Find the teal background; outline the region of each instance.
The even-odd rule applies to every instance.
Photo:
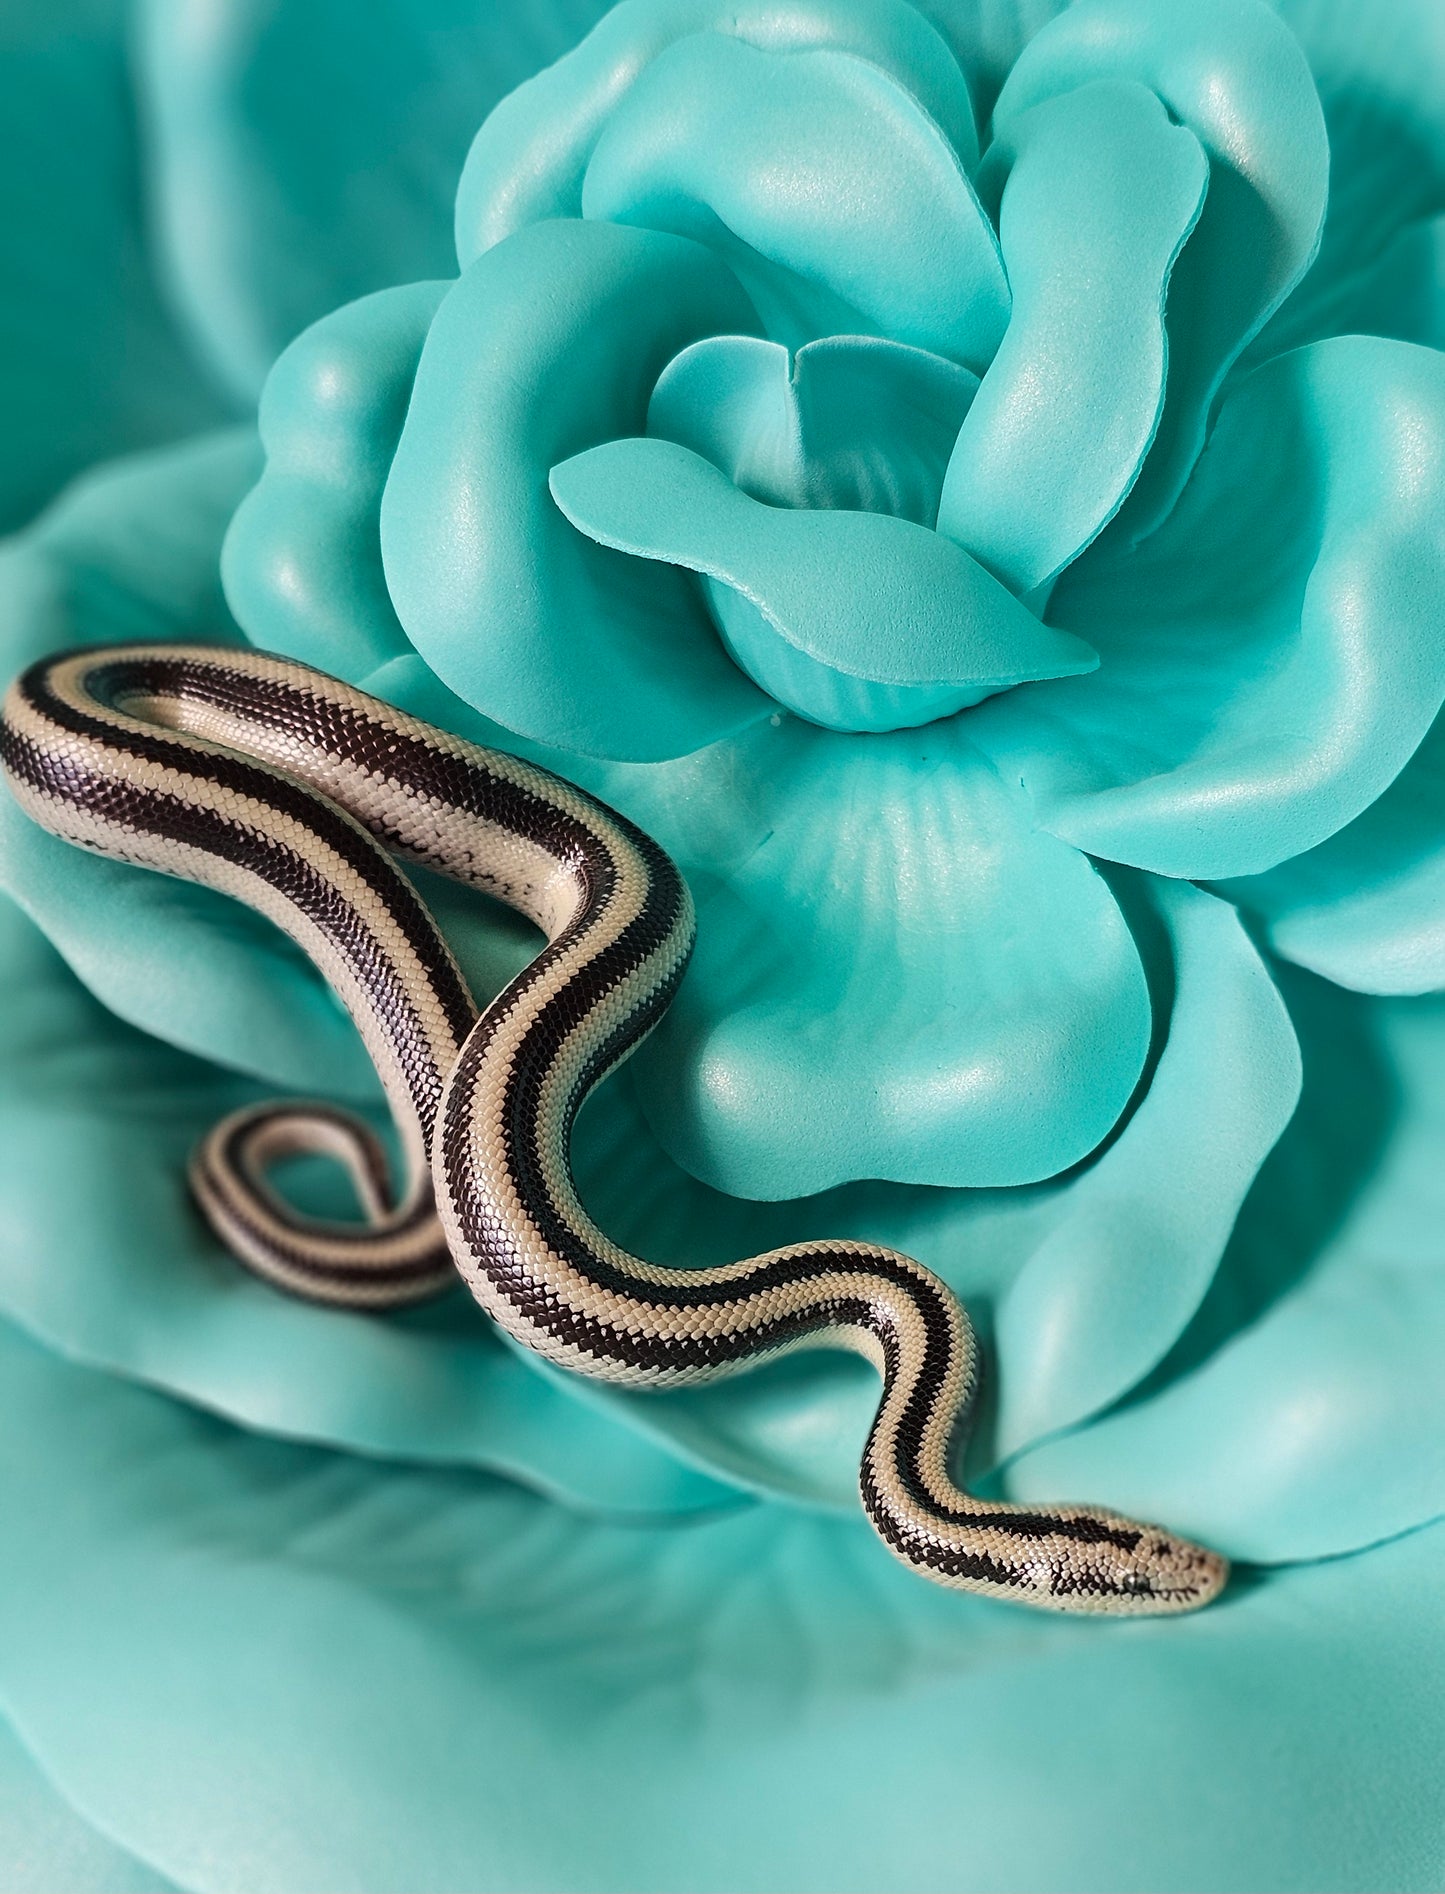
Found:
[[[382,1322],[293,1304],[237,1271],[197,1225],[179,1183],[186,1149],[221,1110],[281,1088],[381,1107],[352,1026],[284,940],[219,898],[65,849],[0,802],[0,1717],[0,1889],[1438,1888],[1445,1875],[1439,1688],[1445,1084],[1439,710],[1445,567],[1445,26],[1427,0],[1179,0],[1046,0],[822,0],[791,12],[805,52],[745,46],[775,9],[639,0],[476,133],[492,104],[583,36],[600,7],[310,0],[0,6],[5,437],[0,459],[0,650],[6,672],[66,642],[250,636],[586,782],[655,832],[684,865],[700,906],[698,958],[665,1029],[583,1118],[578,1176],[603,1227],[659,1259],[713,1261],[825,1230],[897,1243],[955,1284],[989,1345],[990,1385],[968,1472],[1021,1499],[1081,1495],[1168,1520],[1243,1561],[1222,1604],[1178,1624],[1064,1624],[933,1591],[892,1565],[858,1520],[852,1483],[875,1392],[861,1363],[822,1357],[663,1399],[579,1384],[510,1349],[458,1297]],[[498,991],[535,947],[521,922],[425,881],[479,997]],[[820,211],[790,209],[766,184],[777,158],[825,179]]]

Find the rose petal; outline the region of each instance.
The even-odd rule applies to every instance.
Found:
[[[480,7],[470,0],[374,0],[361,11],[335,0],[142,0],[137,48],[157,163],[157,216],[174,290],[199,340],[236,390],[253,398],[277,353],[303,328],[336,306],[394,282],[450,274],[452,196],[470,138],[497,99],[574,44],[604,10],[605,0],[538,0]]]
[[[1025,800],[998,779],[966,741],[966,719],[861,741],[783,721],[665,772],[609,772],[606,791],[678,853],[700,905],[699,944],[680,996],[638,1060],[648,1114],[665,1146],[696,1176],[747,1197],[799,1196],[856,1176],[945,1184],[1015,1183],[1050,1175],[1088,1154],[1119,1116],[1138,1077],[1149,1040],[1149,1000],[1137,953],[1111,892],[1085,859],[1032,828]]]
[[[932,1588],[901,1570],[864,1529],[767,1508],[678,1532],[593,1525],[495,1483],[365,1463],[258,1440],[5,1339],[0,1345],[0,1500],[11,1540],[0,1583],[0,1689],[37,1753],[80,1810],[186,1886],[286,1894],[298,1888],[655,1887],[1429,1887],[1437,1858],[1438,1755],[1445,1740],[1437,1586],[1441,1533],[1420,1534],[1355,1560],[1271,1577],[1195,1618],[1115,1627],[1022,1613]]]
[[[1070,1194],[1069,1213],[1037,1248],[1002,1300],[995,1319],[1000,1381],[995,1451],[1004,1456],[1107,1405],[1157,1363],[1161,1336],[1179,1332],[1203,1295],[1261,1161],[1290,1120],[1299,1094],[1299,1061],[1293,1027],[1268,973],[1233,913],[1187,885],[1156,882],[1149,891],[1167,930],[1172,992],[1165,1043],[1139,1108],[1116,1140]]]
[[[336,310],[304,332],[279,358],[266,382],[258,421],[267,459],[261,479],[239,506],[226,537],[221,568],[229,604],[253,644],[301,659],[355,683],[372,668],[411,650],[388,595],[380,548],[381,497],[401,433],[425,337],[448,285],[423,282],[387,289]]]
[[[969,731],[1005,772],[1025,780],[1045,825],[1090,852],[1173,875],[1208,879],[1260,872],[1327,839],[1380,796],[1424,739],[1445,691],[1445,356],[1407,344],[1360,336],[1321,343],[1270,362],[1233,387],[1186,493],[1165,525],[1132,554],[1100,547],[1068,572],[1054,594],[1049,616],[1097,646],[1103,662],[1092,678],[1032,686],[972,712]]]
[[[648,393],[669,358],[703,334],[753,327],[751,308],[726,266],[687,239],[599,224],[557,220],[528,229],[478,260],[447,295],[427,337],[381,512],[382,551],[391,598],[413,645],[452,691],[522,735],[578,750],[643,759],[676,755],[718,738],[765,712],[767,701],[727,657],[690,581],[597,547],[566,522],[547,490],[548,468],[598,442],[643,431]]]
[[[933,528],[947,460],[979,383],[971,372],[930,352],[876,338],[834,336],[808,344],[793,355],[783,346],[754,337],[721,336],[706,339],[681,352],[662,373],[649,401],[647,433],[701,453],[751,496],[772,506],[827,507],[888,514]]]
[[[1219,1261],[1242,1198],[1291,1111],[1298,1092],[1298,1054],[1286,1012],[1256,952],[1229,907],[1187,886],[1122,877],[1120,885],[1157,1009],[1156,1044],[1129,1116],[1091,1163],[1048,1185],[995,1193],[859,1184],[808,1199],[765,1206],[720,1195],[676,1170],[659,1149],[623,1085],[580,1125],[574,1158],[584,1199],[603,1229],[636,1252],[672,1263],[716,1264],[825,1232],[888,1244],[924,1261],[958,1292],[986,1343],[985,1404],[969,1458],[976,1470],[1115,1401],[1163,1358],[1192,1314]],[[759,1491],[855,1510],[858,1459],[879,1398],[874,1373],[852,1357],[812,1355],[774,1364],[736,1381],[648,1397],[599,1387],[584,1395],[713,1474]],[[656,786],[656,805],[697,803],[679,784]],[[649,806],[616,785],[635,814]]]
[[[1392,0],[1371,10],[1369,32],[1361,32],[1358,0],[1276,0],[1278,10],[1303,45],[1320,93],[1331,152],[1329,201],[1319,253],[1308,273],[1253,346],[1251,356],[1264,356],[1326,335],[1364,331],[1429,342],[1435,338],[1398,325],[1401,311],[1376,302],[1374,314],[1358,309],[1354,291],[1388,257],[1395,246],[1445,206],[1445,132],[1439,106],[1445,91],[1445,47],[1436,0]]]
[[[766,506],[747,495],[711,462],[672,442],[646,438],[612,441],[552,468],[552,496],[572,523],[605,546],[705,573],[724,639],[741,665],[779,700],[813,721],[844,730],[883,730],[930,721],[1024,679],[1092,671],[1098,660],[1086,644],[1044,626],[961,548],[911,521],[881,514]]]
[[[32,1894],[32,1890],[65,1888],[68,1894],[176,1894],[173,1884],[132,1855],[127,1854],[93,1828],[87,1826],[42,1772],[10,1725],[0,1722],[0,1831],[5,1841],[5,1856],[0,1862],[0,1894]]]
[[[912,92],[968,165],[977,156],[976,129],[966,84],[944,41],[917,9],[898,0],[799,0],[782,10],[771,0],[629,0],[606,15],[577,49],[503,100],[476,134],[457,193],[456,252],[464,269],[487,248],[532,222],[579,215],[587,163],[605,124],[651,61],[689,34],[730,33],[747,45],[776,53],[831,49],[865,59]]]
[[[162,1387],[253,1427],[384,1455],[492,1468],[591,1509],[667,1513],[738,1502],[729,1490],[688,1470],[630,1429],[580,1406],[502,1342],[466,1296],[385,1320],[320,1307],[280,1294],[231,1260],[203,1226],[188,1199],[184,1169],[192,1145],[225,1113],[257,1097],[256,1089],[133,1031],[96,1005],[7,903],[0,905],[0,948],[10,1000],[0,1020],[0,1195],[6,1209],[0,1309],[66,1355]]]
[[[1296,975],[1288,989],[1305,1056],[1305,1091],[1299,1114],[1260,1177],[1210,1295],[1152,1393],[1080,1433],[1034,1449],[1010,1470],[1008,1490],[1022,1499],[1067,1490],[1146,1515],[1167,1501],[1171,1523],[1241,1558],[1268,1561],[1329,1556],[1400,1532],[1445,1510],[1445,1470],[1439,1450],[1445,1407],[1438,1365],[1445,1339],[1445,1270],[1441,1266],[1441,1139],[1445,1129],[1445,1009],[1439,1001],[1362,1002]]]
[[[1008,319],[1009,291],[997,239],[951,144],[909,92],[863,58],[830,50],[769,54],[725,34],[693,34],[658,55],[614,108],[589,159],[581,199],[583,216],[668,231],[702,241],[726,256],[759,311],[769,336],[794,348],[828,334],[877,334],[950,357],[980,373],[994,355]]]
[[[1445,727],[1438,717],[1420,748],[1376,803],[1323,844],[1265,874],[1221,884],[1221,890],[1263,922],[1274,952],[1346,987],[1377,994],[1421,994],[1445,988]]]
[[[83,0],[10,0],[0,20],[0,122],[4,128],[4,163],[0,167],[0,224],[6,232],[4,272],[0,280],[0,405],[6,417],[0,455],[0,532],[19,528],[63,483],[93,461],[228,420],[229,406],[196,363],[158,294],[147,243],[143,166],[130,84],[124,9]]]
[[[937,525],[1022,595],[1048,582],[1092,540],[1122,503],[1154,439],[1165,395],[1164,295],[1174,260],[1200,213],[1209,167],[1194,135],[1172,122],[1153,93],[1136,83],[1096,82],[1018,114],[990,153],[990,167],[1010,162],[1002,194],[1000,233],[1013,301],[1008,331],[960,431],[944,482]]]
[[[1030,107],[1098,79],[1135,80],[1155,90],[1175,118],[1198,138],[1210,160],[1211,178],[1203,212],[1171,276],[1168,312],[1169,353],[1166,403],[1150,458],[1133,490],[1122,528],[1136,538],[1150,530],[1173,504],[1202,445],[1210,404],[1229,365],[1300,278],[1317,248],[1327,196],[1329,145],[1314,83],[1298,41],[1261,0],[1193,0],[1188,6],[1160,5],[1157,0],[1081,0],[1040,29],[1018,58],[994,110],[995,137],[1010,140],[1016,119]]]
[[[88,856],[38,829],[6,793],[0,796],[0,881],[52,938],[78,974],[115,1014],[169,1041],[286,1086],[326,1086],[351,1097],[374,1097],[376,1079],[354,1029],[313,969],[275,928],[224,897],[121,863]],[[255,438],[246,430],[118,464],[75,487],[0,559],[0,628],[6,676],[58,648],[130,638],[234,642],[238,633],[221,596],[216,557],[231,510],[255,474]]]

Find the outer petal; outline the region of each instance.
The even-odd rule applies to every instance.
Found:
[[[679,850],[699,904],[700,941],[683,991],[640,1059],[647,1109],[666,1147],[694,1174],[743,1196],[782,1199],[867,1175],[938,1184],[1013,1184],[1051,1175],[1087,1155],[1116,1121],[1137,1080],[1149,1040],[1149,998],[1131,935],[1108,889],[1085,859],[1030,827],[1026,803],[991,771],[955,722],[865,740],[771,724],[643,789],[665,844],[676,833],[666,805],[675,799],[705,834],[712,803],[719,877]]]
[[[1245,1559],[1268,1561],[1326,1556],[1381,1539],[1445,1511],[1445,1469],[1440,1452],[1445,1405],[1438,1365],[1445,1338],[1445,1273],[1441,1252],[1441,1139],[1445,1121],[1445,1006],[1435,1001],[1362,1002],[1296,975],[1289,991],[1305,1054],[1305,1092],[1299,1115],[1259,1179],[1213,1290],[1151,1394],[1081,1433],[1038,1448],[1011,1469],[1010,1490],[1021,1498],[1070,1489],[1145,1515],[1167,1495],[1171,1523]]]
[[[584,1198],[604,1229],[641,1254],[717,1264],[777,1244],[840,1233],[889,1244],[923,1260],[958,1291],[990,1346],[984,1410],[971,1457],[978,1469],[1115,1401],[1163,1357],[1190,1318],[1213,1275],[1243,1197],[1295,1104],[1299,1067],[1293,1032],[1268,974],[1231,909],[1191,888],[1121,877],[1120,891],[1149,976],[1159,1029],[1145,1076],[1123,1126],[1089,1165],[1034,1190],[958,1192],[861,1184],[793,1203],[764,1206],[724,1197],[672,1170],[623,1093],[583,1121],[576,1150]],[[852,1358],[820,1355],[783,1362],[736,1381],[663,1396],[594,1389],[589,1397],[717,1475],[757,1489],[855,1510],[858,1457],[878,1399],[873,1372]]]
[[[1243,1589],[1197,1618],[1126,1626],[1042,1619],[933,1589],[898,1568],[864,1530],[758,1507],[743,1517],[674,1532],[590,1525],[493,1483],[366,1464],[256,1440],[6,1340],[0,1360],[0,1498],[14,1547],[0,1582],[0,1684],[28,1740],[77,1805],[191,1888],[287,1894],[298,1888],[628,1888],[910,1890],[1379,1886],[1422,1892],[1438,1884],[1438,1758],[1445,1735],[1439,1679],[1438,1532]]]
[[[1435,0],[1382,0],[1369,11],[1369,31],[1361,31],[1357,0],[1273,0],[1306,52],[1321,96],[1331,153],[1329,204],[1319,254],[1307,275],[1253,346],[1251,355],[1274,353],[1320,336],[1360,330],[1423,341],[1436,339],[1400,322],[1421,297],[1438,298],[1442,275],[1418,240],[1445,205],[1445,37]],[[1363,287],[1378,269],[1393,275],[1404,265],[1410,293],[1391,306],[1381,297],[1361,296]]]
[[[175,1894],[172,1883],[85,1824],[40,1770],[10,1726],[0,1722],[0,1833],[4,1838],[4,1853],[0,1860],[0,1894],[33,1894],[42,1889],[65,1889],[67,1894]]]
[[[6,794],[0,796],[0,878],[113,1012],[165,1039],[279,1083],[303,1087],[324,1082],[347,1095],[374,1096],[375,1080],[358,1038],[319,979],[277,931],[220,897],[126,865],[91,858],[40,831]],[[220,593],[216,556],[230,511],[255,474],[257,454],[250,431],[217,437],[108,469],[78,486],[6,553],[0,565],[5,677],[52,650],[128,637],[230,641],[238,636]],[[132,942],[132,952],[116,953],[117,940]]]
[[[251,1426],[386,1456],[492,1468],[592,1509],[666,1513],[736,1503],[736,1496],[605,1416],[588,1413],[500,1341],[466,1296],[386,1321],[324,1309],[281,1295],[234,1263],[202,1226],[188,1199],[184,1172],[189,1149],[220,1116],[257,1096],[257,1090],[126,1027],[94,1003],[7,903],[0,905],[0,942],[9,999],[0,1029],[0,1194],[7,1214],[0,1263],[0,1310],[64,1354],[157,1385]],[[347,1207],[321,1198],[318,1208],[345,1215]],[[114,912],[107,906],[112,954],[117,938]]]
[[[37,829],[0,791],[0,874],[110,1011],[103,1010],[40,950],[5,903],[7,996],[0,1052],[0,1194],[8,1208],[6,1255],[0,1259],[0,1307],[67,1352],[170,1387],[258,1426],[382,1452],[495,1465],[587,1504],[647,1510],[715,1504],[727,1495],[605,1418],[590,1417],[504,1348],[467,1301],[382,1324],[293,1303],[236,1269],[198,1224],[183,1192],[186,1152],[211,1122],[256,1092],[214,1066],[170,1051],[178,1045],[277,1087],[379,1104],[375,1076],[354,1029],[314,970],[276,930],[231,901],[134,867],[89,857]],[[7,553],[2,577],[7,672],[53,648],[111,637],[234,638],[219,592],[215,556],[228,513],[254,469],[254,440],[238,433],[121,466],[81,486]],[[531,932],[493,906],[437,885],[426,889],[478,995],[494,994],[533,954]]]
[[[456,247],[463,269],[491,245],[534,221],[580,215],[585,170],[602,128],[650,62],[679,40],[698,33],[724,32],[762,50],[780,53],[828,48],[868,60],[912,91],[967,164],[977,155],[976,130],[966,84],[943,39],[906,0],[802,0],[781,9],[770,0],[742,0],[742,4],[720,4],[718,0],[626,0],[612,9],[574,52],[506,98],[483,124],[468,155],[456,202]]]
[[[387,589],[380,548],[381,502],[410,400],[419,356],[446,284],[399,285],[336,310],[303,333],[281,356],[268,379],[259,418],[266,459],[260,480],[241,499],[226,530],[219,563],[228,603],[253,643],[319,666],[432,722],[482,743],[524,753],[566,774],[578,772],[579,759],[528,745],[446,689],[408,643]],[[450,883],[428,878],[426,897],[464,958],[476,991],[498,991],[530,954],[533,935],[517,918]],[[304,1043],[297,1055],[337,1085],[343,1068]],[[150,499],[136,487],[135,506],[171,507],[173,497],[158,484]],[[214,533],[196,551],[214,583]],[[281,1081],[272,1046],[265,1073]],[[369,1065],[361,1089],[375,1092]],[[213,1054],[215,1042],[201,1038],[195,1045]],[[123,529],[136,530],[127,510]]]
[[[1317,246],[1327,195],[1329,148],[1318,98],[1303,52],[1261,0],[1200,0],[1184,6],[1161,0],[1081,0],[1041,29],[1019,57],[994,110],[995,136],[1008,140],[1017,116],[1039,102],[1099,78],[1134,79],[1154,88],[1175,117],[1198,137],[1211,162],[1211,181],[1203,213],[1170,279],[1168,396],[1153,451],[1131,497],[1125,530],[1142,535],[1168,511],[1200,450],[1211,400],[1230,364],[1303,274]]]
[[[1232,914],[1189,886],[1155,882],[1149,892],[1166,929],[1170,985],[1167,1036],[1139,1108],[1116,1140],[1070,1193],[1070,1211],[1036,1250],[999,1304],[994,1325],[1001,1373],[995,1449],[1002,1457],[1103,1407],[1155,1366],[1159,1336],[1178,1331],[1203,1296],[1261,1160],[1288,1123],[1299,1095],[1299,1060],[1293,1028],[1269,975]]]
[[[605,0],[371,0],[361,9],[333,0],[141,0],[138,48],[158,166],[160,228],[176,292],[205,348],[237,391],[253,397],[280,347],[328,309],[394,281],[451,273],[450,204],[469,139],[490,107],[516,84],[568,49],[604,10]]]
[[[1222,884],[1221,890],[1264,923],[1271,947],[1282,956],[1349,988],[1377,994],[1420,994],[1445,988],[1445,727],[1439,717],[1418,751],[1376,803],[1325,843],[1265,874]]]
[[[1004,771],[1026,780],[1045,825],[1093,853],[1174,875],[1207,878],[1260,872],[1317,844],[1352,820],[1387,788],[1423,739],[1445,694],[1445,643],[1437,633],[1445,603],[1445,355],[1379,338],[1342,338],[1277,358],[1234,387],[1186,493],[1166,524],[1135,552],[1089,555],[1060,582],[1049,615],[1099,649],[1102,669],[1090,679],[1033,686],[970,713],[970,731]]]
[[[388,594],[380,547],[380,502],[404,422],[422,348],[447,284],[417,283],[387,289],[336,310],[304,332],[279,358],[267,380],[258,419],[266,458],[263,476],[238,507],[224,544],[222,568],[228,603],[253,644],[301,659],[356,683],[371,669],[411,650]]]
[[[226,404],[188,353],[158,295],[148,250],[143,171],[127,66],[125,8],[114,0],[11,0],[0,18],[0,222],[6,236],[0,273],[0,406],[6,419],[0,449],[0,532],[16,528],[89,462],[226,420]]]
[[[606,225],[556,220],[525,231],[477,261],[447,296],[428,335],[380,514],[382,546],[390,594],[415,649],[454,692],[514,731],[568,748],[639,759],[675,756],[739,728],[766,709],[767,701],[727,658],[690,580],[596,546],[568,524],[547,491],[548,470],[560,460],[619,435],[643,434],[650,390],[669,358],[704,334],[754,327],[752,308],[726,266],[688,239]]]

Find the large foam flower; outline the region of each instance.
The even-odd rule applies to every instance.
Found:
[[[3,556],[3,669],[80,639],[250,637],[589,783],[664,839],[700,898],[700,950],[666,1029],[583,1120],[576,1157],[589,1207],[617,1237],[667,1261],[712,1261],[825,1230],[882,1237],[936,1266],[965,1295],[991,1346],[976,1472],[1015,1494],[1090,1497],[1163,1518],[1273,1572],[1195,1623],[1094,1635],[935,1595],[890,1566],[855,1523],[852,1487],[873,1384],[854,1362],[786,1363],[744,1381],[649,1402],[554,1375],[499,1343],[464,1298],[381,1322],[301,1306],[248,1279],[200,1232],[180,1186],[186,1146],[230,1104],[282,1086],[379,1107],[357,1037],[309,969],[266,927],[216,898],[65,850],[0,804],[8,991],[0,1072],[0,1306],[41,1348],[5,1333],[0,1500],[26,1550],[0,1585],[0,1702],[81,1810],[188,1886],[1118,1884],[1433,1882],[1429,1836],[1392,1810],[1427,1799],[1439,1732],[1423,1598],[1437,1533],[1314,1570],[1439,1512],[1441,1010],[1444,983],[1438,739],[1445,418],[1435,212],[1445,199],[1444,54],[1405,0],[1366,50],[1355,6],[1300,0],[1283,23],[1255,0],[1084,0],[1066,12],[859,0],[726,7],[632,0],[485,118],[492,97],[591,22],[595,6],[527,15],[536,40],[450,0],[358,16],[328,0],[144,7],[137,47],[170,293],[198,353],[242,402],[269,369],[260,425],[119,464],[72,489]],[[61,467],[225,411],[169,331],[100,404],[52,374]],[[525,928],[425,883],[483,999],[533,950]],[[1378,1729],[1398,1797],[1352,1797],[1365,1729]],[[99,363],[89,280],[66,359]],[[290,1180],[305,1203],[331,1202],[324,1172]],[[141,1378],[227,1421],[126,1388]]]
[[[865,1176],[953,1186],[1033,1183],[1085,1159],[1117,1122],[1141,1076],[1150,1037],[1146,980],[1116,897],[1087,858],[1240,887],[1293,957],[1372,990],[1435,985],[1430,951],[1369,937],[1372,879],[1330,864],[1419,749],[1445,693],[1445,364],[1434,350],[1372,336],[1241,356],[1307,271],[1325,218],[1328,147],[1319,95],[1299,43],[1258,0],[1217,0],[1188,12],[1150,0],[1086,0],[1037,33],[1007,75],[980,159],[967,79],[939,32],[904,0],[828,0],[803,10],[627,0],[573,53],[500,104],[472,143],[457,198],[458,279],[389,290],[322,321],[277,364],[262,406],[267,472],[230,535],[227,590],[248,636],[401,691],[394,665],[417,659],[465,705],[562,755],[679,765],[588,775],[662,833],[702,884],[703,942],[688,992],[644,1071],[644,1105],[671,1152],[705,1181],[747,1197],[790,1197]],[[1332,928],[1329,894],[1343,877],[1352,912]]]

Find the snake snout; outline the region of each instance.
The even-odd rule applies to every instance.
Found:
[[[1203,1547],[1161,1531],[1146,1531],[1129,1561],[1128,1569],[1122,1576],[1120,1590],[1127,1598],[1138,1599],[1141,1611],[1152,1613],[1192,1610],[1212,1600],[1223,1588],[1229,1576],[1229,1561]]]
[[[1152,1526],[1144,1527],[1111,1515],[1086,1515],[1093,1532],[1090,1541],[1064,1540],[1057,1549],[1050,1576],[1051,1603],[1055,1609],[1132,1616],[1169,1615],[1191,1611],[1209,1602],[1223,1588],[1228,1576],[1228,1561],[1202,1547]]]

